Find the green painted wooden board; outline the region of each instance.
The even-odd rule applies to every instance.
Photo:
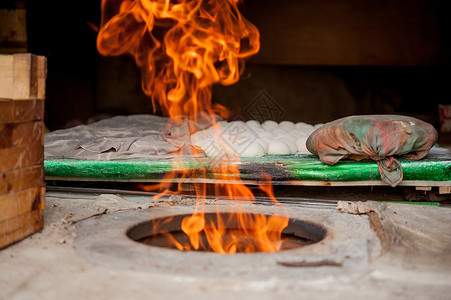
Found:
[[[321,182],[346,182],[369,181],[380,181],[380,176],[376,162],[371,161],[362,161],[344,160],[333,166],[324,165],[315,155],[307,154],[294,154],[290,155],[269,155],[258,158],[245,158],[239,164],[242,180],[256,181],[262,176],[259,170],[263,170],[270,174],[274,182],[306,181]],[[173,160],[165,160],[138,159],[105,161],[93,160],[57,159],[46,159],[44,163],[46,179],[56,179],[60,178],[78,180],[105,180],[128,181],[160,181],[166,173],[173,170]],[[404,176],[404,181],[416,181],[441,182],[443,186],[451,186],[451,155],[439,157],[429,157],[419,161],[400,160],[402,165]],[[211,162],[207,159],[197,159],[188,158],[179,169],[196,169],[203,166],[209,169]],[[200,179],[214,179],[214,174],[210,171],[206,178],[196,178]]]

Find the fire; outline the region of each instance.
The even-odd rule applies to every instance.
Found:
[[[211,89],[213,84],[231,85],[239,80],[244,67],[244,59],[258,52],[260,45],[258,29],[241,15],[238,8],[239,0],[102,0],[101,6],[102,12],[101,25],[97,41],[98,51],[103,55],[132,55],[137,65],[141,70],[143,91],[150,97],[155,108],[158,104],[170,119],[170,125],[175,126],[189,124],[189,135],[197,130],[195,124],[200,118],[209,120],[212,125],[216,125],[216,115],[226,118],[228,114],[227,108],[211,102]],[[206,184],[197,189],[198,204],[193,215],[183,219],[182,229],[189,238],[190,245],[182,245],[173,239],[174,244],[181,250],[199,249],[202,242],[201,233],[205,234],[210,247],[217,253],[235,253],[239,247],[239,236],[255,234],[258,245],[246,247],[244,251],[275,251],[283,229],[288,225],[287,213],[283,209],[271,217],[239,211],[233,216],[239,224],[238,234],[224,242],[226,227],[219,215],[216,224],[207,222],[204,216],[204,199],[206,195]],[[235,155],[219,157],[212,165],[216,179],[227,180],[229,184],[216,184],[215,188],[218,195],[226,194],[232,199],[243,199],[254,200],[254,195],[241,181],[237,164],[231,163],[239,160]],[[183,155],[174,164],[174,171],[166,175],[165,180],[179,176],[189,178],[195,175],[206,175],[206,169],[177,173],[179,164],[183,164]],[[270,186],[261,184],[261,189],[277,203]],[[148,189],[167,189],[159,197],[171,192],[167,188],[169,184],[161,184]],[[198,149],[185,145],[184,151],[195,153]],[[184,134],[179,133],[181,139]]]

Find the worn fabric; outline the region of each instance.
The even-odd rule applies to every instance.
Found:
[[[140,115],[118,116],[106,119],[87,125],[82,125],[71,128],[54,131],[45,135],[44,142],[44,158],[50,158],[87,159],[92,160],[111,160],[140,158],[161,159],[173,158],[178,156],[177,151],[190,146],[190,131],[200,130],[210,127],[214,118],[217,122],[222,119],[218,116],[211,116],[201,111],[194,122],[185,116],[181,116],[171,119],[154,115]],[[197,156],[205,155],[191,151],[183,151],[184,155]]]
[[[326,124],[312,133],[307,140],[307,148],[311,153],[319,155],[321,161],[332,166],[342,159],[349,158],[357,160],[366,159],[371,159],[377,162],[382,180],[394,187],[401,182],[403,176],[401,163],[396,159],[400,156],[412,160],[418,160],[426,156],[432,146],[436,143],[438,135],[433,126],[425,122],[412,117],[392,115],[366,115],[362,116],[352,116],[336,120]]]
[[[60,158],[83,159],[104,160],[138,158],[169,158],[173,156],[172,152],[177,150],[183,146],[183,142],[177,146],[165,140],[162,134],[167,126],[168,118],[152,115],[133,115],[129,116],[118,116],[103,120],[87,125],[82,125],[72,128],[59,130],[46,134],[44,145],[45,158]],[[189,139],[188,135],[185,139]]]

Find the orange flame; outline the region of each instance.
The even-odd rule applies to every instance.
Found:
[[[238,9],[236,0],[187,0],[181,1],[159,0],[103,0],[101,26],[97,41],[97,48],[102,55],[114,55],[131,54],[142,71],[142,86],[145,93],[151,97],[154,105],[158,102],[169,117],[184,115],[196,119],[199,111],[204,110],[212,115],[216,113],[225,114],[226,110],[218,105],[212,107],[211,98],[211,86],[216,83],[227,85],[237,82],[243,69],[243,59],[258,52],[259,48],[259,33],[256,27],[242,17]]]
[[[157,103],[169,117],[173,124],[180,125],[185,121],[179,116],[187,116],[190,122],[196,122],[201,114],[206,115],[212,125],[216,123],[216,114],[226,118],[229,112],[225,107],[211,102],[211,86],[217,83],[229,85],[237,82],[244,68],[244,59],[258,52],[260,45],[258,29],[241,15],[238,8],[239,0],[101,0],[102,17],[97,42],[97,48],[102,55],[132,55],[141,71],[143,91],[150,96],[155,109]],[[245,251],[275,251],[283,229],[288,225],[286,210],[271,217],[239,211],[234,216],[239,224],[239,234],[224,241],[227,220],[222,220],[218,213],[217,224],[208,223],[204,217],[204,201],[206,194],[206,184],[197,191],[198,204],[193,215],[185,218],[182,223],[182,229],[190,240],[190,245],[183,245],[169,237],[180,250],[200,249],[202,241],[200,234],[204,233],[211,249],[219,253],[235,253],[240,247],[239,235],[255,235],[258,245],[245,246]],[[214,178],[229,182],[215,185],[216,194],[225,194],[234,199],[243,199],[254,200],[254,196],[249,188],[242,184],[237,165],[229,162],[233,157],[213,165]],[[182,179],[201,175],[205,178],[207,169],[182,171]],[[272,187],[262,185],[261,189],[277,203],[272,193]],[[180,175],[178,171],[174,171],[165,175],[165,179],[170,179]],[[163,183],[149,189],[168,188],[169,184]],[[179,161],[175,162],[174,169],[179,170],[178,166],[183,163],[182,154]],[[196,131],[196,126],[190,126],[190,135]],[[188,147],[191,153],[198,151],[192,147]],[[159,197],[171,192],[166,189]]]

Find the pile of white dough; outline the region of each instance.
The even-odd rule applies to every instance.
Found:
[[[267,154],[284,154],[303,153],[308,152],[306,145],[306,140],[312,132],[324,124],[311,125],[303,122],[294,123],[290,121],[283,121],[279,123],[271,120],[268,120],[261,123],[255,120],[251,120],[246,122],[240,121],[231,121],[233,122],[220,121],[206,130],[202,130],[191,135],[191,144],[200,148],[205,152],[208,157],[216,157],[226,155],[236,155],[242,157],[258,157]]]

